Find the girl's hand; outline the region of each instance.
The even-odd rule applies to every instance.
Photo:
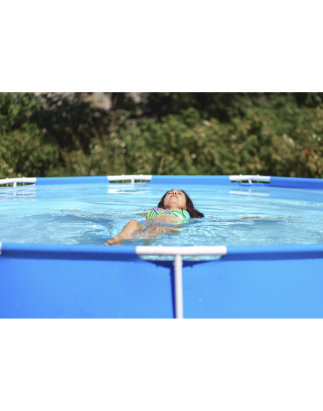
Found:
[[[181,219],[169,213],[165,213],[157,216],[153,219],[151,220],[156,221],[161,221],[165,222],[169,224],[179,224],[183,221]]]

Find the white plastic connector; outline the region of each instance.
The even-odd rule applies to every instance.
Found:
[[[270,182],[270,176],[248,175],[231,175],[229,177],[231,181],[248,181],[250,185],[253,181],[256,182]]]
[[[17,187],[17,183],[36,183],[36,178],[28,178],[22,177],[24,178],[12,178],[0,179],[0,185],[9,184],[13,184],[13,187]]]
[[[131,183],[135,183],[135,180],[148,180],[150,181],[152,177],[152,175],[123,175],[119,176],[107,176],[108,181],[116,181],[131,180]]]
[[[178,246],[180,247],[172,246],[136,246],[136,255],[166,255],[171,256],[178,255],[187,256],[210,255],[227,255],[227,246]]]

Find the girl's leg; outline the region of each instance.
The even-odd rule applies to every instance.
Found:
[[[137,220],[130,220],[132,221],[128,222],[121,232],[117,235],[111,240],[107,240],[105,244],[103,245],[119,245],[121,244],[128,239],[133,238],[130,236],[134,233],[133,232],[140,229],[144,226],[136,221]]]

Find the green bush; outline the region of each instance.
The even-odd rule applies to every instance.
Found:
[[[1,138],[0,153],[0,172],[1,178],[40,176],[45,176],[56,175],[65,172],[60,168],[59,157],[59,151],[55,145],[43,143],[43,138],[40,132],[34,133],[16,130],[6,134],[5,138]]]
[[[36,97],[31,93],[0,93],[0,178],[20,177],[25,176],[39,176],[48,175],[59,167],[59,151],[55,142],[48,142],[37,124],[30,119],[35,111]]]
[[[149,110],[154,114],[159,103],[164,102],[162,93],[153,93],[150,100],[148,95],[146,103],[130,104],[128,100],[128,109],[111,110],[107,112],[94,106],[90,101],[80,94],[63,95],[50,93],[38,96],[31,93],[1,93],[0,98],[0,177],[23,176],[53,176],[139,174],[183,174],[187,175],[202,174],[253,174],[323,178],[322,146],[323,142],[323,107],[320,93],[294,94],[271,94],[265,97],[255,94],[220,94],[210,93],[199,96],[193,93],[173,94],[170,106],[164,110],[167,114],[160,116],[148,116]]]
[[[239,117],[233,118],[230,123],[220,123],[217,119],[204,120],[199,117],[199,111],[190,108],[177,115],[167,115],[158,122],[150,119],[144,120],[138,126],[122,130],[106,147],[108,162],[107,173],[125,173],[180,174],[190,175],[199,174],[253,174],[308,177],[322,177],[323,165],[322,155],[323,133],[322,123],[323,109],[319,107],[296,109],[290,115],[290,122],[277,122],[275,113],[260,109],[251,111],[243,118]],[[122,154],[122,149],[127,151]]]

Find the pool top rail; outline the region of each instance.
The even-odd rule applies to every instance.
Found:
[[[204,176],[198,175],[185,176],[181,175],[122,175],[120,176],[92,176],[70,177],[47,177],[9,178],[0,180],[0,186],[12,184],[16,188],[18,183],[27,184],[33,183],[37,186],[42,185],[57,185],[80,184],[107,184],[128,181],[132,184],[136,184],[143,181],[147,184],[170,184],[174,189],[174,185],[209,185],[244,186],[249,186],[260,185],[268,187],[293,188],[302,189],[323,190],[323,179],[309,178],[279,177],[271,176],[249,175],[208,175]]]

